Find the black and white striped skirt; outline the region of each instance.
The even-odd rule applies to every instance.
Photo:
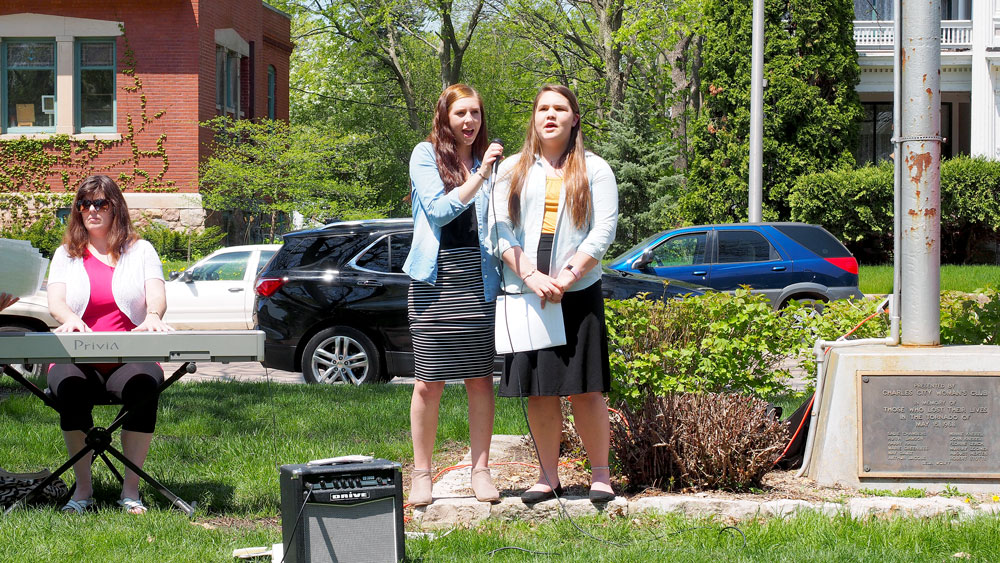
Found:
[[[411,280],[408,296],[408,321],[413,344],[415,363],[415,375],[418,380],[433,382],[492,376],[496,354],[494,338],[495,303],[485,303],[480,248],[459,248],[439,251],[437,277],[435,285]]]

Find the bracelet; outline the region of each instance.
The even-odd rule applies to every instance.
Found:
[[[526,281],[530,276],[537,272],[537,268],[532,268],[532,270],[527,274],[521,277],[522,281]]]
[[[476,175],[480,177],[484,182],[488,180],[489,177],[490,176],[481,174],[482,170],[482,168],[478,171],[477,171]]]
[[[159,318],[162,318],[162,316],[160,312],[153,310],[148,310],[147,313],[147,315],[155,315]]]

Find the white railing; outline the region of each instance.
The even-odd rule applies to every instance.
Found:
[[[887,49],[892,47],[894,43],[893,36],[893,21],[854,21],[854,39],[857,49]],[[972,48],[972,20],[946,20],[941,22],[941,46],[948,49],[963,48]]]

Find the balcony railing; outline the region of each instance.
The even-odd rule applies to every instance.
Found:
[[[893,21],[854,21],[854,39],[858,50],[889,49],[894,45],[893,30]],[[972,48],[972,20],[946,20],[941,22],[941,47],[947,49]]]

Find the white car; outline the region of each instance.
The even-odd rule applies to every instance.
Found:
[[[170,279],[166,284],[167,310],[163,321],[179,330],[253,329],[254,285],[257,274],[281,246],[280,244],[265,244],[228,247],[218,250],[181,272],[171,272]]]

